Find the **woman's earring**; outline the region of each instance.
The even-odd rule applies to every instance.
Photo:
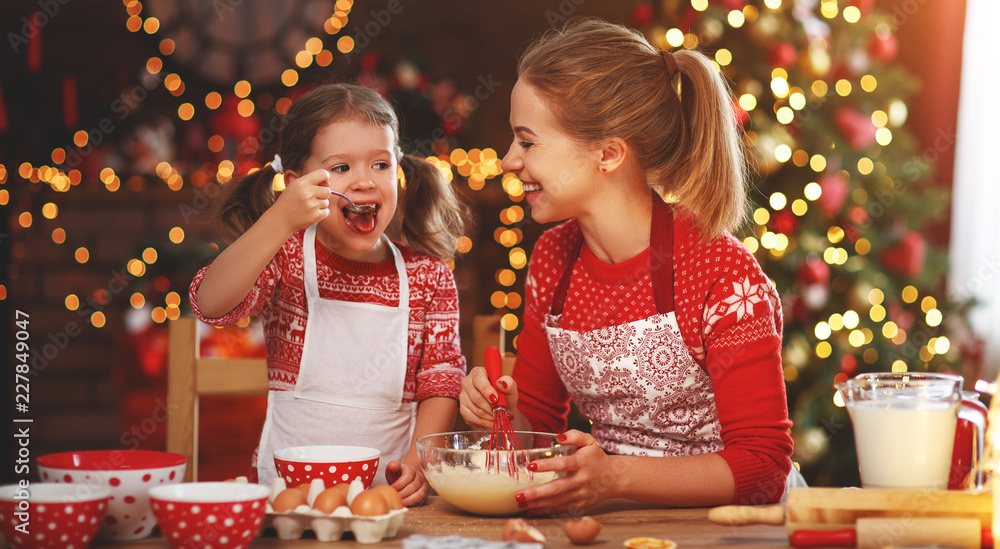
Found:
[[[605,167],[601,167],[601,171],[602,173],[606,173],[607,172],[607,168]]]

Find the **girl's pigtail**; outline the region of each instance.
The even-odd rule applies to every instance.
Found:
[[[694,51],[680,50],[672,53],[680,71],[680,100],[685,138],[677,140],[682,145],[670,166],[673,182],[671,190],[681,202],[698,213],[698,221],[703,236],[710,239],[728,229],[734,229],[743,222],[746,212],[746,195],[745,184],[747,177],[744,148],[740,136],[728,87],[720,73],[703,53]]]
[[[276,198],[273,189],[273,179],[276,173],[269,163],[261,169],[251,174],[232,180],[225,184],[217,205],[217,221],[221,235],[225,241],[230,243],[249,229],[274,202]]]
[[[402,219],[400,229],[401,240],[415,250],[449,260],[454,259],[457,239],[464,235],[468,216],[468,208],[444,174],[435,166],[423,159],[406,154],[400,161],[405,180],[405,186],[401,194],[399,207]]]

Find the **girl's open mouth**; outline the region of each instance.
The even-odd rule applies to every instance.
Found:
[[[341,211],[349,225],[357,231],[366,234],[371,232],[375,229],[377,216],[380,209],[379,205],[373,204],[369,212],[363,213],[354,213],[347,207],[342,208]]]

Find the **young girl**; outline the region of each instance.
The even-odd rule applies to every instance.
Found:
[[[781,363],[781,315],[777,293],[749,251],[726,230],[738,224],[746,207],[742,155],[729,94],[719,72],[703,54],[692,51],[661,52],[637,32],[599,20],[581,20],[546,34],[523,54],[512,93],[510,120],[515,139],[503,160],[503,169],[519,176],[534,220],[541,223],[570,220],[546,231],[536,243],[529,266],[524,320],[513,377],[501,377],[494,388],[479,367],[462,382],[461,413],[469,424],[486,428],[493,422],[490,407],[499,392],[506,393],[515,428],[559,432],[566,429],[570,398],[593,421],[591,435],[573,430],[560,434],[561,442],[578,446],[574,456],[536,461],[535,471],[564,470],[566,477],[517,493],[520,507],[537,512],[577,510],[614,496],[677,506],[775,502],[781,498],[791,466],[792,445]]]
[[[197,274],[189,290],[193,310],[201,320],[216,325],[229,325],[248,315],[263,315],[270,390],[266,418],[254,463],[259,482],[269,484],[276,476],[272,453],[278,449],[292,446],[342,444],[373,447],[382,451],[377,478],[397,488],[407,506],[422,501],[429,490],[416,458],[415,439],[425,434],[451,430],[457,413],[457,400],[467,365],[459,349],[457,292],[453,275],[443,259],[453,257],[455,241],[464,228],[465,210],[449,183],[433,165],[399,152],[397,117],[387,102],[373,90],[355,85],[335,84],[314,89],[295,101],[287,113],[275,161],[262,170],[227,184],[230,188],[219,210],[222,227],[237,238],[212,263]],[[400,234],[405,245],[391,242],[384,233],[397,212],[401,208]],[[370,205],[374,213],[351,213],[346,200],[331,191],[344,194],[356,205]],[[284,175],[285,189],[275,198],[271,183],[276,172]],[[405,189],[398,198],[397,162],[402,167]]]

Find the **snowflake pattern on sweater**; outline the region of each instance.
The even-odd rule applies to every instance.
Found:
[[[421,401],[430,397],[441,396],[458,399],[467,362],[460,351],[458,296],[453,274],[441,259],[419,253],[404,245],[396,243],[404,259],[410,288],[410,313],[407,343],[407,370],[404,383],[403,402]],[[291,236],[263,271],[244,300],[225,316],[217,319],[206,318],[197,307],[197,296],[208,267],[201,269],[192,282],[189,295],[192,308],[199,319],[209,324],[220,326],[232,325],[245,316],[263,316],[269,384],[270,390],[285,391],[294,389],[304,344],[304,336],[308,313],[304,288],[302,252],[304,229]],[[371,263],[348,260],[329,251],[316,240],[316,252],[319,289],[321,298],[399,306],[399,279],[391,256],[385,262]]]
[[[691,214],[675,207],[673,258],[652,258],[649,249],[622,264],[603,264],[583,245],[578,258],[572,256],[581,231],[575,219],[549,229],[539,239],[532,254],[527,281],[524,325],[520,335],[514,375],[519,391],[519,408],[527,415],[536,429],[560,433],[566,426],[570,394],[556,372],[544,327],[558,281],[571,260],[573,272],[560,322],[562,328],[579,332],[597,331],[606,326],[617,326],[656,315],[649,265],[659,261],[671,261],[674,277],[674,299],[677,324],[687,351],[710,380],[721,429],[722,449],[717,453],[728,462],[737,486],[735,502],[760,503],[780,499],[791,464],[792,445],[781,362],[781,309],[776,291],[748,250],[728,232],[707,243],[701,242]],[[707,418],[688,413],[703,407],[701,403],[672,402],[669,393],[647,405],[663,429],[686,420],[694,431],[706,427]],[[598,384],[598,376],[576,369],[572,383]],[[637,378],[657,378],[659,369],[653,368]],[[564,358],[573,354],[571,348],[558,349]],[[607,342],[605,353],[615,353],[614,344]]]

